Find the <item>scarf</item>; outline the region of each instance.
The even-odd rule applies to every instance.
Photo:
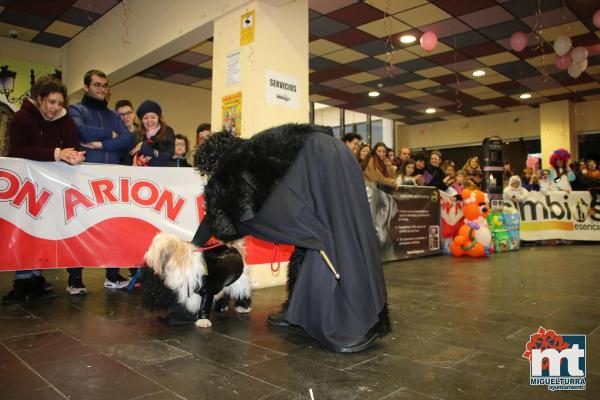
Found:
[[[149,140],[153,137],[160,131],[161,127],[160,123],[155,129],[147,131],[146,134],[146,138]]]
[[[84,105],[98,110],[107,109],[107,104],[108,104],[106,100],[99,100],[91,97],[86,94],[82,97],[81,103]]]

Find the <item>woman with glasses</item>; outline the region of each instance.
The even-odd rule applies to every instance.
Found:
[[[175,134],[175,140],[174,153],[169,165],[173,167],[192,167],[187,161],[187,156],[189,145],[189,141],[187,137],[180,134]]]

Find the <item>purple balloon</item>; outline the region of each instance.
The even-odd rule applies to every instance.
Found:
[[[512,49],[516,52],[520,52],[526,48],[528,42],[528,38],[525,33],[518,31],[520,32],[517,32],[513,33],[510,39],[510,45]]]
[[[561,70],[567,70],[570,65],[571,65],[572,61],[570,54],[566,54],[562,56],[556,56],[555,59],[555,66]]]

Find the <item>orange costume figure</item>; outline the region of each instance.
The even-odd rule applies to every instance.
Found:
[[[450,245],[450,250],[453,255],[457,256],[468,255],[472,257],[480,257],[489,255],[493,250],[493,246],[491,246],[491,233],[488,227],[487,218],[490,213],[490,209],[488,195],[478,190],[472,190],[466,189],[461,192],[461,196],[464,202],[463,210],[464,218],[464,224],[460,227],[457,235]]]

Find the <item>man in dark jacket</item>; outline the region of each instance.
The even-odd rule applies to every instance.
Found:
[[[86,149],[86,161],[92,163],[119,164],[121,154],[132,147],[134,138],[116,113],[108,108],[106,98],[109,87],[107,75],[100,70],[89,70],[84,77],[84,89],[85,93],[80,103],[69,106],[69,111],[77,127],[80,145]],[[82,281],[82,268],[69,268],[68,293],[73,295],[86,293],[87,291]],[[106,273],[105,288],[120,289],[127,287],[128,280],[120,276],[118,268],[107,268]]]

